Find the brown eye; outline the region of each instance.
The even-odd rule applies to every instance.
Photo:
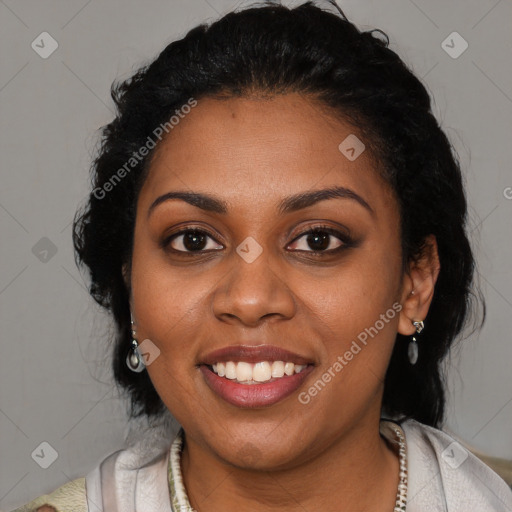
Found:
[[[329,227],[316,227],[303,233],[295,239],[291,244],[296,246],[291,248],[298,251],[302,251],[316,253],[331,253],[353,245],[353,241],[345,234],[333,229]]]
[[[187,229],[174,234],[165,241],[164,246],[169,247],[174,251],[179,252],[200,252],[208,250],[216,250],[224,248],[218,245],[210,234],[205,231],[192,229]]]

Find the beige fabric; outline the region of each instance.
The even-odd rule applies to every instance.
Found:
[[[506,483],[512,488],[512,461],[496,457],[489,456],[484,454],[473,448],[469,448],[477,457],[485,463],[499,475],[503,478]]]
[[[85,478],[79,478],[68,483],[60,487],[49,495],[44,495],[17,509],[12,512],[88,512],[86,496]]]

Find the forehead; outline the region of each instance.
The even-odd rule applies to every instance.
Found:
[[[357,153],[363,148],[364,138],[359,130],[341,117],[329,114],[318,102],[297,93],[263,98],[259,97],[219,99],[204,98],[187,114],[183,116],[157,148],[141,196],[149,198],[173,189],[190,189],[196,192],[216,192],[230,203],[244,198],[258,204],[280,197],[326,185],[339,185],[354,189],[359,195],[368,196],[382,195],[384,200],[389,199],[389,188],[381,177],[369,152],[365,150],[355,159],[346,158],[353,153],[346,153],[347,146],[355,146]]]

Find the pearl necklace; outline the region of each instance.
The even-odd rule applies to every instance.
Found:
[[[169,466],[169,474],[173,512],[177,506],[179,510],[195,512],[189,502],[183,485],[180,464],[182,445],[183,447],[183,432],[181,428],[172,445]],[[407,453],[405,435],[403,431],[399,425],[389,420],[381,420],[381,425],[384,424],[384,428],[393,433],[396,439],[395,443],[398,445],[399,463],[399,481],[395,505],[393,512],[406,512],[408,471],[407,468]],[[389,438],[381,431],[388,440]]]
[[[394,510],[393,512],[403,512],[406,510],[407,492],[407,454],[405,436],[402,429],[396,423],[391,423],[390,426],[396,437],[399,450],[399,481],[398,488]]]

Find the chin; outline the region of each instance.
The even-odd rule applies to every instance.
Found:
[[[217,451],[218,455],[228,463],[240,469],[259,471],[272,471],[284,469],[292,467],[305,458],[300,452],[295,453],[292,446],[287,443],[283,443],[281,439],[275,439],[272,443],[266,438],[259,440],[254,438],[250,441],[242,441],[239,443],[231,443],[228,448],[230,451],[222,450]]]

